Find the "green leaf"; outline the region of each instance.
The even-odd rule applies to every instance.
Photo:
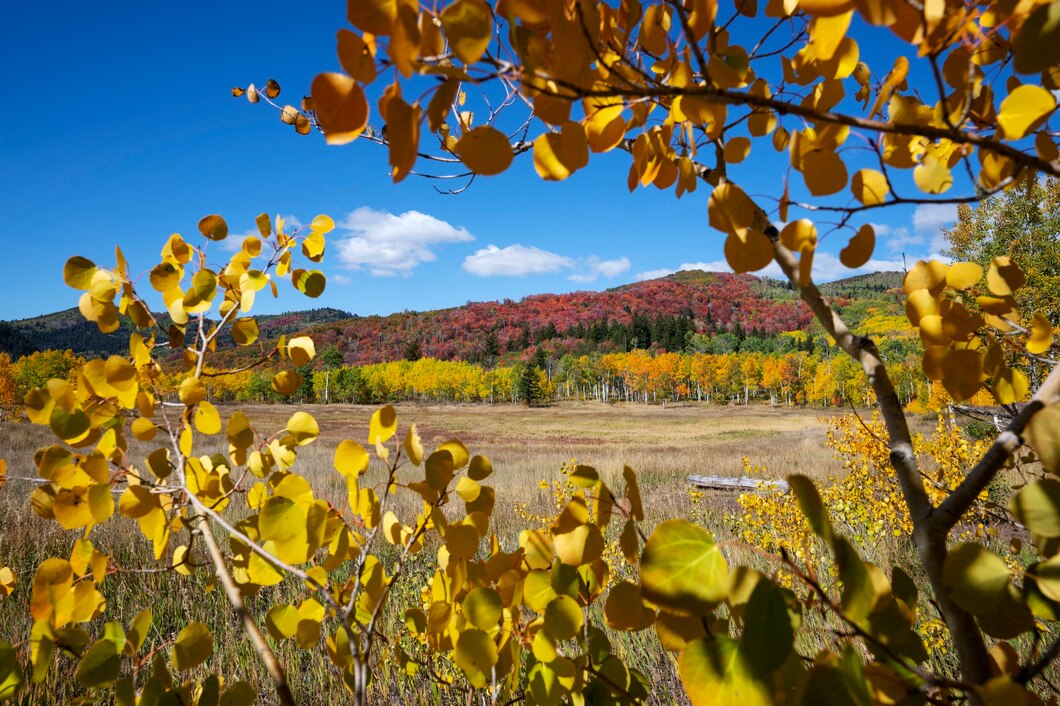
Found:
[[[497,627],[502,615],[502,603],[500,595],[492,587],[479,587],[469,592],[462,602],[462,612],[466,619],[477,628],[488,631]]]
[[[1060,537],[1060,481],[1053,478],[1046,478],[1024,487],[1011,501],[1010,509],[1017,520],[1031,531],[1045,537]]]
[[[740,643],[748,665],[755,674],[764,677],[779,667],[788,657],[794,643],[794,633],[787,605],[781,593],[770,581],[763,579],[758,581],[747,604],[743,619],[744,629]]]
[[[994,610],[1007,592],[1010,578],[1007,566],[997,555],[980,545],[972,543],[964,543],[950,551],[943,566],[943,583],[953,599],[960,607],[976,615],[986,614]]]
[[[121,647],[115,645],[112,640],[104,638],[93,644],[85,653],[80,660],[76,673],[77,680],[87,687],[92,688],[103,686],[117,680],[120,675],[120,659]]]
[[[454,657],[458,666],[466,672],[478,672],[482,674],[490,674],[492,667],[498,662],[498,654],[496,646],[488,634],[482,630],[476,629],[470,629],[461,633],[457,641]]]
[[[25,682],[24,675],[18,660],[15,648],[8,642],[0,640],[0,701],[13,699]]]
[[[828,515],[816,487],[810,479],[800,475],[790,475],[787,479],[799,505],[801,511],[809,522],[811,527],[816,534],[830,544],[832,543],[833,532]]]
[[[741,653],[738,643],[730,638],[722,636],[697,640],[689,644],[681,653],[678,670],[681,681],[693,706],[765,706],[770,703],[769,693],[763,684],[755,680]]]
[[[212,635],[207,627],[199,622],[192,622],[181,631],[177,637],[171,653],[171,657],[174,668],[178,671],[187,671],[205,662],[213,653],[214,647]]]
[[[707,531],[684,520],[670,520],[659,525],[649,538],[641,557],[641,581],[644,598],[662,608],[702,615],[709,613],[717,603],[725,598],[728,588],[728,568],[720,550]]]

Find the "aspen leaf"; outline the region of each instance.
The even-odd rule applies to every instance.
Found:
[[[307,513],[300,505],[290,498],[275,495],[264,502],[258,516],[258,529],[262,540],[269,544],[277,558],[288,563],[300,563],[305,561],[309,548],[307,534]]]
[[[368,441],[369,445],[374,445],[378,443],[384,443],[390,439],[396,432],[397,428],[397,417],[395,408],[390,404],[375,411],[371,418],[369,428]]]
[[[452,559],[470,559],[475,553],[478,547],[479,535],[475,527],[465,524],[451,525],[445,535],[445,546]]]
[[[492,465],[489,459],[480,455],[476,455],[470,459],[470,464],[468,470],[468,477],[476,481],[480,481],[485,479],[492,473],[493,469]]]
[[[751,143],[748,138],[740,136],[729,139],[726,143],[723,152],[724,161],[728,163],[740,163],[747,157],[751,150]]]
[[[1034,533],[1049,538],[1060,537],[1060,482],[1054,478],[1044,478],[1044,479],[1028,484],[1011,500],[1009,508],[1018,521]]]
[[[457,639],[453,655],[457,665],[466,672],[476,672],[488,676],[499,659],[496,645],[487,633],[480,629],[473,629],[462,631]]]
[[[384,93],[379,103],[379,108],[385,119],[389,144],[388,156],[392,171],[392,181],[397,184],[406,177],[416,161],[419,142],[419,121],[421,110],[418,104],[409,106],[402,98],[399,91],[393,86]]]
[[[755,215],[755,205],[739,187],[725,181],[714,188],[708,202],[708,210],[709,222],[711,226],[725,233],[733,234],[742,229],[746,229],[754,225]]]
[[[97,688],[112,683],[120,677],[120,661],[121,647],[115,645],[110,640],[102,639],[92,644],[79,660],[75,676],[80,683],[89,688]]]
[[[591,488],[596,486],[600,482],[599,474],[596,469],[585,465],[577,465],[574,470],[570,473],[569,478],[571,482],[583,488]]]
[[[807,186],[813,196],[823,196],[837,193],[847,185],[847,170],[845,164],[835,151],[829,149],[815,149],[806,153],[803,158],[802,173]]]
[[[482,0],[456,0],[444,9],[439,17],[445,35],[454,54],[465,64],[473,64],[479,60],[489,44],[492,31],[491,8]]]
[[[868,262],[871,257],[875,247],[875,233],[872,225],[866,224],[861,226],[845,248],[841,250],[839,255],[841,263],[845,266],[852,269],[860,268]]]
[[[951,265],[946,274],[946,285],[957,290],[965,290],[971,288],[981,280],[983,275],[983,268],[976,263],[972,262],[959,262]]]
[[[1016,87],[1002,102],[997,115],[997,122],[1004,134],[1005,139],[1018,140],[1039,127],[1056,108],[1056,100],[1051,92],[1039,86],[1027,84]]]
[[[361,36],[354,32],[346,29],[340,29],[337,35],[338,55],[343,71],[360,83],[367,84],[375,80],[376,74],[374,57]]]
[[[1054,162],[1060,159],[1060,151],[1053,139],[1048,132],[1043,130],[1038,133],[1035,139],[1035,146],[1038,157],[1048,162]]]
[[[488,632],[496,628],[502,616],[502,603],[501,598],[497,591],[490,587],[479,587],[469,592],[462,602],[461,607],[464,617],[475,627]]]
[[[0,640],[0,701],[14,699],[23,686],[25,679],[19,662],[17,650],[7,641]]]
[[[252,344],[258,339],[259,333],[259,329],[256,320],[249,318],[236,319],[232,326],[231,333],[234,342],[240,346],[247,346]]]
[[[991,612],[997,605],[1008,588],[1010,576],[1006,565],[998,556],[985,547],[971,543],[964,543],[951,550],[945,560],[943,568],[943,583],[953,599],[960,607],[976,615]]]
[[[418,466],[422,463],[423,455],[423,449],[421,441],[416,429],[416,425],[412,424],[407,431],[403,443],[403,447],[407,457],[413,465]],[[476,480],[482,480],[479,478],[471,477]]]
[[[393,26],[397,18],[399,6],[411,4],[403,0],[367,0],[347,3],[347,17],[351,24],[365,32],[375,35],[384,36],[391,34]]]
[[[68,259],[64,266],[63,273],[64,282],[69,286],[75,289],[82,290],[89,290],[99,269],[92,261],[80,256],[76,256]]]
[[[739,704],[743,706],[765,706],[771,703],[770,692],[754,678],[751,668],[747,665],[737,642],[728,637],[719,636],[697,640],[689,644],[681,653],[678,666],[679,675],[693,706],[721,706],[727,704]]]
[[[669,520],[659,525],[645,544],[641,558],[641,581],[644,597],[660,608],[700,615],[706,614],[726,596],[728,587],[728,568],[720,550],[707,531],[684,520]]]
[[[889,188],[886,178],[881,172],[871,169],[862,169],[855,173],[851,181],[851,190],[858,201],[864,205],[871,206],[883,203],[889,193]]]
[[[543,630],[555,641],[569,640],[579,633],[583,625],[583,614],[581,608],[573,598],[565,595],[561,595],[551,600],[545,608]]]
[[[296,412],[289,419],[286,426],[288,432],[299,446],[306,445],[316,440],[319,435],[319,428],[315,419],[309,414],[305,412]]]
[[[193,377],[189,377],[181,382],[178,392],[179,399],[185,406],[192,406],[206,399],[206,390],[199,378]]]
[[[1005,297],[1010,295],[1025,284],[1026,279],[1020,267],[1007,256],[1000,256],[994,258],[987,273],[987,285],[990,292],[1000,297]]]
[[[155,424],[152,420],[143,417],[139,417],[132,422],[131,427],[131,432],[136,439],[142,441],[150,441],[157,435],[157,428]]]
[[[11,568],[7,566],[0,566],[0,597],[11,595],[17,583],[15,574]]]
[[[561,562],[569,566],[580,566],[596,560],[602,554],[604,547],[604,541],[600,528],[593,524],[585,523],[575,527],[570,531],[552,535],[556,553]]]
[[[357,138],[366,127],[369,114],[368,104],[362,89],[353,79],[343,74],[333,73],[321,73],[314,78],[311,88],[315,112],[328,144],[339,145],[348,143]]]
[[[309,363],[315,356],[315,346],[313,340],[307,336],[301,336],[290,339],[288,343],[288,354],[295,365],[300,367]]]
[[[852,10],[855,6],[854,0],[798,0],[798,8],[809,15],[816,17],[832,17],[846,13]]]
[[[903,282],[903,290],[907,295],[919,289],[924,289],[936,295],[940,293],[945,284],[949,266],[935,260],[926,261],[920,260],[907,272]]]
[[[178,634],[171,653],[173,667],[178,671],[187,671],[205,662],[213,653],[214,648],[213,637],[209,630],[204,624],[197,622],[190,623]]]
[[[785,247],[794,252],[800,252],[806,249],[811,249],[816,246],[817,238],[817,231],[813,222],[808,219],[800,219],[786,224],[780,233],[780,241]]]
[[[225,239],[228,234],[228,226],[224,219],[219,215],[215,214],[204,216],[199,222],[198,227],[201,233],[207,238],[214,241],[220,241]]]
[[[533,157],[535,169],[542,179],[560,182],[588,164],[589,146],[584,130],[578,123],[568,122],[563,124],[559,133],[546,132],[535,139],[533,147]]]
[[[934,194],[941,194],[948,190],[953,184],[953,177],[949,168],[945,163],[930,156],[925,156],[922,161],[913,171],[914,181],[922,192]]]
[[[609,591],[604,607],[604,617],[607,624],[611,629],[623,631],[633,631],[642,629],[647,626],[644,616],[645,612],[649,612],[643,604],[640,588],[635,584],[628,581],[622,581],[613,585]]]
[[[348,478],[355,478],[367,469],[369,462],[369,455],[365,448],[354,440],[343,440],[336,448],[334,456],[334,468]]]
[[[1036,412],[1028,423],[1024,434],[1028,443],[1038,456],[1045,470],[1054,474],[1060,474],[1060,404],[1054,403]]]
[[[271,384],[271,388],[276,392],[282,396],[289,396],[295,393],[301,387],[303,380],[302,376],[298,372],[293,370],[281,371],[274,375]]]
[[[457,142],[454,151],[471,171],[480,175],[494,175],[504,172],[510,165],[514,156],[510,143],[503,133],[491,126],[480,126],[469,131]],[[458,4],[476,3],[482,0],[459,0]]]
[[[460,498],[469,503],[477,499],[481,491],[481,486],[475,481],[470,478],[465,476],[460,478],[455,489]]]
[[[1028,352],[1037,355],[1045,354],[1052,346],[1053,334],[1053,329],[1051,324],[1048,319],[1039,312],[1035,312],[1032,316],[1030,327],[1030,335],[1026,343],[1026,348]]]
[[[209,435],[215,434],[221,431],[222,425],[220,416],[215,406],[208,402],[202,401],[197,406],[194,415],[194,423],[197,430],[201,433]]]
[[[768,266],[773,259],[773,247],[767,236],[754,229],[742,228],[738,232],[727,235],[724,246],[724,253],[728,263],[735,273],[743,273],[755,271]]]

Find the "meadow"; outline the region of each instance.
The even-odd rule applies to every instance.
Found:
[[[597,467],[605,481],[620,478],[624,464],[638,471],[648,523],[694,514],[686,478],[690,474],[731,476],[743,474],[743,459],[777,477],[797,472],[819,479],[841,473],[841,466],[825,443],[826,421],[823,411],[752,406],[566,403],[540,409],[501,405],[398,405],[400,427],[415,423],[427,449],[454,438],[463,441],[471,452],[489,457],[495,469],[490,481],[498,497],[492,525],[502,543],[513,547],[519,530],[528,526],[526,516],[549,516],[555,512],[555,500],[548,482],[562,478],[560,468],[573,459]],[[91,532],[95,545],[113,556],[117,571],[101,585],[107,600],[106,617],[127,623],[146,606],[155,612],[150,644],[164,647],[180,627],[193,619],[207,624],[217,637],[217,651],[207,665],[221,673],[246,679],[261,686],[262,703],[270,703],[271,689],[255,655],[226,599],[217,591],[203,593],[207,571],[190,578],[156,570],[150,547],[131,520],[117,518]],[[0,635],[28,635],[29,588],[35,565],[48,556],[66,557],[76,536],[35,515],[28,501],[36,471],[32,461],[34,450],[53,441],[47,428],[19,422],[0,425],[0,443],[11,479],[0,494],[0,556],[21,579],[14,594],[0,603]],[[294,411],[307,410],[320,422],[321,438],[301,452],[295,469],[308,479],[320,497],[339,504],[345,495],[345,481],[332,467],[333,450],[343,438],[363,439],[374,407],[337,405],[322,406],[264,405],[241,407],[259,430],[281,429]],[[339,703],[349,699],[324,650],[299,650],[287,641],[276,646],[300,703]],[[676,676],[673,657],[660,648],[652,630],[641,633],[614,633],[612,640],[624,660],[652,675],[654,703],[682,703],[685,697]],[[460,695],[434,691],[428,680],[406,678],[385,660],[374,691],[380,702],[398,699],[408,702],[446,702]],[[66,667],[53,672],[49,679],[22,692],[22,704],[65,702],[78,694],[69,660],[59,660]],[[696,520],[706,524],[720,541],[731,537],[725,518],[738,510],[735,493],[709,493],[695,509]],[[396,606],[417,603],[419,588],[429,575],[433,551],[431,547],[419,555]],[[261,612],[295,588],[289,580],[248,600],[252,611]],[[418,512],[412,494],[401,494],[400,517]],[[134,441],[130,452],[135,459],[147,446]],[[401,607],[388,617],[388,627],[396,627]],[[196,454],[225,450],[195,447]],[[236,408],[221,408],[223,418]]]

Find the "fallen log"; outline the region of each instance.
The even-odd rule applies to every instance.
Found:
[[[722,477],[695,475],[688,475],[688,482],[699,488],[715,490],[738,490],[755,491],[768,488],[776,488],[786,493],[791,489],[787,480],[775,479],[758,479],[743,477]]]

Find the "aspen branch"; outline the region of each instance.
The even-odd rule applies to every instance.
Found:
[[[1060,365],[1053,368],[1049,375],[1029,402],[1023,406],[961,483],[936,510],[930,521],[938,530],[947,533],[957,523],[979,495],[991,482],[1011,455],[1022,443],[1020,436],[1033,416],[1046,407],[1060,400]]]

